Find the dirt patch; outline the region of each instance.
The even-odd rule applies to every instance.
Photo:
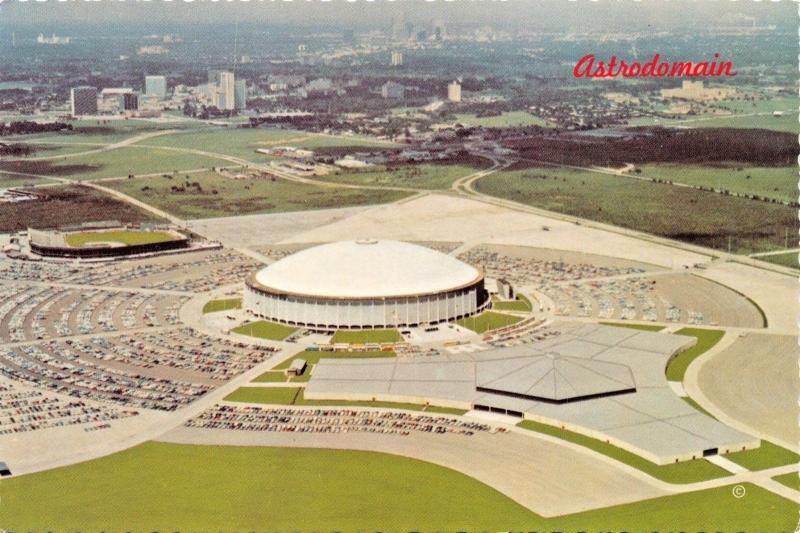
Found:
[[[37,190],[40,199],[13,203],[0,203],[0,231],[7,232],[24,230],[29,227],[38,228],[55,228],[65,225],[92,221],[115,220],[126,223],[158,220],[148,213],[96,190],[78,185],[63,186]]]
[[[0,162],[0,170],[5,170],[11,172],[16,172],[28,174],[35,174],[53,176],[69,176],[96,171],[99,167],[90,165],[78,164],[73,164],[55,165],[49,161],[33,161],[16,160]]]

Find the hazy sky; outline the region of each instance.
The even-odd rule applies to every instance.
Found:
[[[345,0],[194,0],[190,2],[183,0],[48,0],[44,2],[5,0],[0,6],[0,24],[6,28],[16,26],[67,27],[82,24],[118,26],[128,24],[162,27],[178,23],[212,23],[238,20],[253,23],[303,24],[322,25],[328,23],[336,29],[349,26],[360,28],[373,26],[382,27],[400,13],[414,23],[438,18],[450,24],[468,22],[501,25],[512,23],[518,28],[588,30],[607,29],[614,32],[626,30],[662,29],[716,25],[722,17],[748,24],[753,17],[758,24],[778,24],[782,27],[796,27],[798,18],[794,2],[738,0],[601,0],[596,2],[559,0],[381,0],[349,2]]]

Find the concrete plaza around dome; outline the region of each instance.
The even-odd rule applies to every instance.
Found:
[[[424,403],[470,409],[480,409],[511,413],[533,420],[559,426],[603,440],[661,464],[759,446],[759,440],[729,427],[698,411],[674,394],[666,380],[664,369],[669,357],[694,343],[694,338],[598,325],[563,323],[555,325],[561,334],[537,343],[470,353],[433,356],[423,360],[395,359],[363,360],[321,359],[304,391],[307,399],[371,400]],[[492,385],[494,392],[481,392]]]

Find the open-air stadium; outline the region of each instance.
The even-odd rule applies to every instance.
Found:
[[[32,253],[40,256],[70,258],[106,258],[150,254],[187,248],[191,245],[190,238],[179,232],[169,228],[159,229],[145,229],[122,227],[111,225],[107,227],[103,226],[65,229],[61,231],[46,231],[28,228],[28,244]]]
[[[514,155],[473,150],[486,164],[444,171],[425,167],[436,187],[386,177],[329,181],[286,175],[232,181],[192,153],[256,173],[266,167],[254,150],[271,144],[344,147],[367,140],[283,130],[203,126],[202,132],[165,133],[126,145],[127,150],[153,156],[155,146],[183,155],[141,167],[157,175],[140,177],[130,153],[105,169],[99,161],[82,179],[93,200],[126,206],[124,222],[103,225],[108,215],[41,225],[2,237],[6,252],[0,259],[0,458],[11,472],[0,481],[0,525],[12,531],[66,528],[88,530],[288,529],[395,530],[622,529],[792,530],[799,493],[785,477],[797,474],[797,405],[787,399],[796,389],[796,273],[789,267],[724,249],[712,248],[489,194],[496,181],[517,184]],[[47,182],[36,188],[48,192],[64,186]],[[85,202],[84,194],[57,202]],[[747,497],[733,496],[740,485]]]

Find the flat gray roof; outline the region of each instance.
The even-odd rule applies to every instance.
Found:
[[[756,446],[757,439],[733,429],[693,408],[670,389],[665,376],[665,366],[670,356],[696,342],[693,337],[608,326],[564,322],[551,326],[561,333],[542,342],[477,352],[427,357],[366,359],[321,359],[305,389],[307,397],[350,399],[387,398],[394,400],[425,401],[447,405],[483,406],[521,412],[528,418],[558,425],[603,439],[641,454],[653,461],[663,463],[702,454],[705,449],[717,448],[722,451]],[[572,398],[577,400],[560,403],[549,402]],[[604,396],[608,392],[618,392],[613,396]],[[494,391],[482,392],[479,387]]]

